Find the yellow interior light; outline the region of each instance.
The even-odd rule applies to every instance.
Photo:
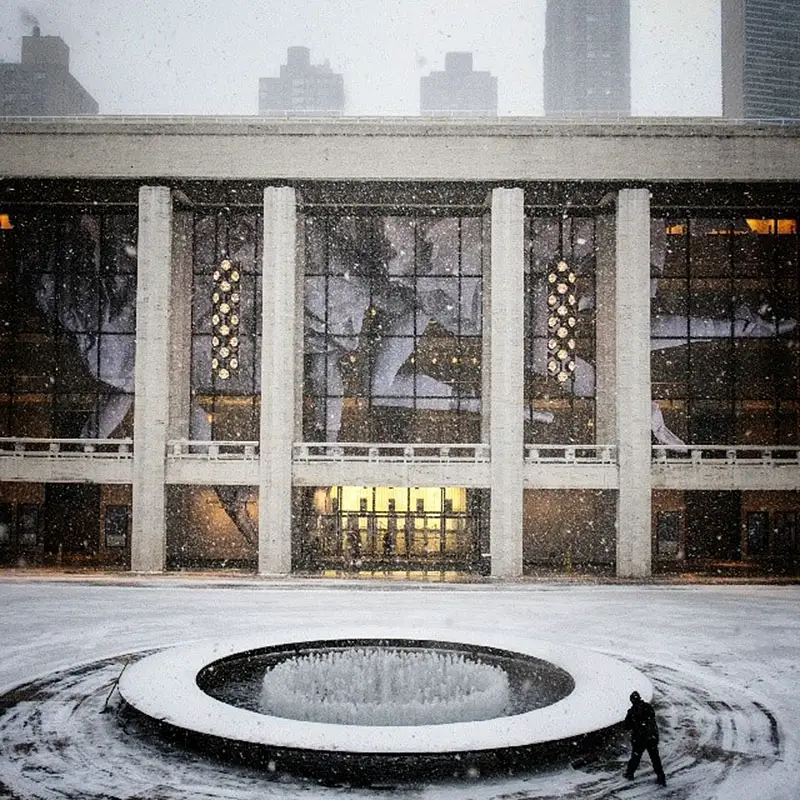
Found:
[[[773,219],[775,218],[764,219],[748,218],[746,221],[749,228],[753,233],[768,235],[774,234],[783,235],[792,235],[797,233],[797,221],[794,219]]]
[[[14,226],[11,221],[10,215],[6,213],[0,213],[0,230],[13,230]]]

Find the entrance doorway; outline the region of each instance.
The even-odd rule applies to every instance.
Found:
[[[333,486],[314,489],[310,504],[310,518],[305,528],[309,540],[305,560],[309,568],[358,570],[421,569],[473,571],[480,561],[478,542],[481,515],[479,493],[473,498],[467,489],[458,487],[379,487]]]

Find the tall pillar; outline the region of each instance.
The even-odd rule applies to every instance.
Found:
[[[617,575],[621,577],[644,577],[651,574],[651,439],[650,332],[650,208],[649,191],[645,189],[628,189],[619,191],[617,215],[616,313],[617,317],[616,367],[617,375],[617,416],[619,475],[617,550]]]
[[[489,439],[491,450],[490,550],[492,576],[507,578],[521,576],[522,569],[523,477],[524,431],[523,421],[524,397],[524,226],[523,191],[519,189],[493,189],[491,206],[491,265],[488,287],[489,331],[491,349],[489,399],[490,404]]]
[[[137,572],[159,572],[165,568],[165,453],[168,425],[170,346],[169,324],[171,264],[172,204],[170,188],[158,186],[142,186],[139,193],[136,323],[136,350],[132,511],[131,570]]]
[[[295,371],[297,347],[302,347],[302,305],[298,306],[296,267],[297,216],[295,190],[289,187],[267,187],[264,192],[264,235],[262,287],[262,328],[259,509],[259,574],[288,574],[291,570],[292,494],[292,447],[295,431],[297,385]]]

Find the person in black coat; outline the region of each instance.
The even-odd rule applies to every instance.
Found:
[[[632,754],[628,762],[625,774],[626,779],[632,780],[643,753],[646,750],[650,758],[659,784],[666,787],[666,780],[661,761],[658,747],[659,735],[654,710],[651,704],[643,700],[638,692],[634,691],[630,696],[631,706],[627,713],[625,720],[625,727],[631,731]]]

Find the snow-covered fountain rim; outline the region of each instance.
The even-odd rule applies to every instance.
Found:
[[[125,701],[139,712],[162,723],[198,734],[270,747],[333,752],[403,754],[440,754],[519,747],[566,740],[608,728],[622,721],[629,706],[629,694],[636,689],[644,699],[652,698],[652,684],[640,671],[609,656],[591,650],[499,634],[471,634],[418,626],[410,630],[388,626],[342,626],[277,632],[183,644],[157,652],[130,665],[120,677],[119,690]],[[325,640],[354,642],[369,640],[442,642],[476,649],[491,648],[546,661],[568,672],[575,683],[572,693],[553,704],[520,714],[481,721],[419,726],[363,726],[308,722],[276,717],[230,705],[205,693],[198,685],[196,676],[213,662],[248,652]]]

